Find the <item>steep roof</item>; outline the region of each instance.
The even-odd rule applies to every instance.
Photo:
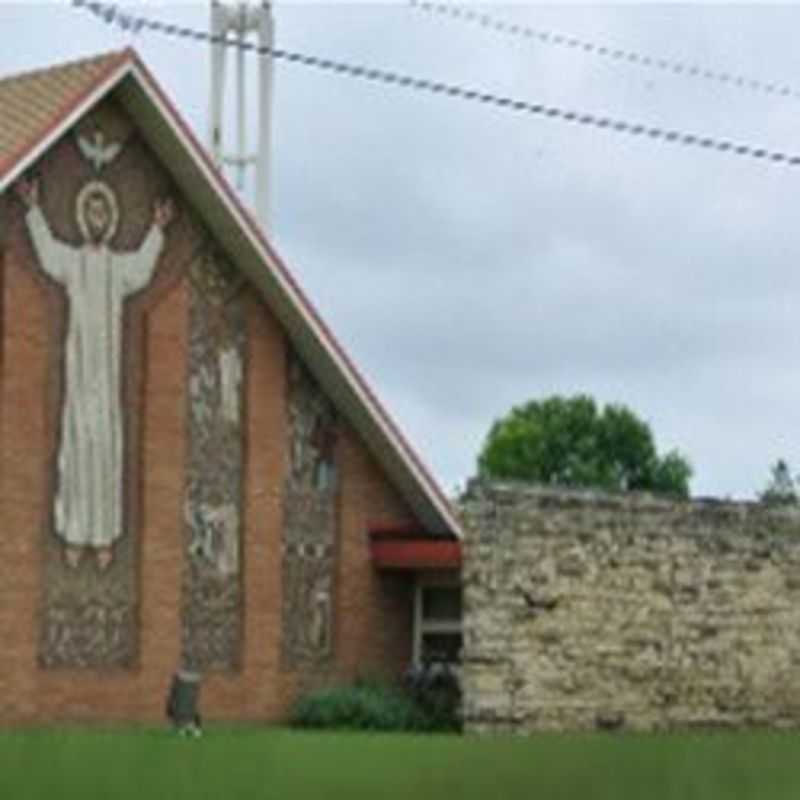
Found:
[[[327,393],[364,440],[370,450],[430,534],[448,537],[461,537],[459,522],[445,496],[264,236],[260,228],[134,51],[130,49],[0,80],[0,195],[78,120],[110,93],[128,110],[146,140],[185,196],[192,198],[193,206],[236,265],[249,277]]]

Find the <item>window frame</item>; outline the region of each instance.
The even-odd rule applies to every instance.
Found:
[[[422,644],[425,634],[457,634],[461,636],[463,649],[463,591],[459,573],[417,573],[414,590],[414,616],[412,661],[414,666],[421,667]],[[427,588],[456,588],[462,591],[461,616],[456,620],[424,620],[423,615],[423,594]],[[453,666],[457,666],[457,662],[453,662]]]

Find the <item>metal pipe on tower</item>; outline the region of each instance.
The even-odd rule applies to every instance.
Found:
[[[273,86],[273,64],[269,52],[274,46],[274,26],[270,1],[264,0],[257,7],[241,1],[235,6],[227,6],[219,0],[211,0],[211,58],[209,147],[215,161],[221,169],[226,165],[235,167],[238,188],[243,190],[246,168],[253,165],[255,171],[255,198],[256,214],[264,229],[268,231],[270,182],[271,114]],[[251,32],[256,33],[260,47],[258,76],[258,125],[257,148],[255,155],[247,152],[247,110],[244,47],[237,47],[236,64],[236,152],[232,154],[225,151],[223,125],[227,51],[230,47],[225,43],[229,32],[233,32],[233,43],[243,44]]]
[[[260,94],[258,140],[256,175],[256,203],[263,226],[267,231],[267,221],[270,215],[271,160],[272,138],[273,74],[273,60],[271,56],[262,54],[259,59],[259,90]],[[274,48],[274,22],[270,3],[262,3],[263,10],[259,17],[259,40],[262,48]]]

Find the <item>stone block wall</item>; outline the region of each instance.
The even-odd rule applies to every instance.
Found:
[[[464,674],[466,729],[474,732],[609,729],[652,730],[729,727],[800,727],[800,510],[706,499],[680,503],[643,494],[609,495],[585,491],[562,491],[509,484],[475,485],[463,500],[465,633]]]

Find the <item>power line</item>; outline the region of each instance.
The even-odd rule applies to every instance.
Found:
[[[410,7],[475,23],[485,28],[518,37],[537,41],[542,44],[558,46],[609,59],[620,63],[658,70],[675,75],[721,83],[735,88],[792,98],[800,100],[800,91],[789,85],[761,80],[743,75],[709,68],[679,60],[652,56],[633,50],[620,48],[551,31],[533,28],[508,21],[458,5],[420,0],[409,0]]]
[[[178,38],[218,43],[293,63],[346,76],[479,103],[494,107],[604,130],[647,138],[656,141],[730,154],[788,166],[800,166],[800,156],[767,148],[738,143],[712,136],[704,136],[658,126],[654,126],[522,100],[444,82],[421,78],[393,71],[310,55],[295,51],[257,45],[250,42],[218,36],[202,31],[145,17],[119,12],[116,6],[90,0],[72,0],[74,6],[84,8],[110,24],[117,24],[125,30],[149,30]]]

